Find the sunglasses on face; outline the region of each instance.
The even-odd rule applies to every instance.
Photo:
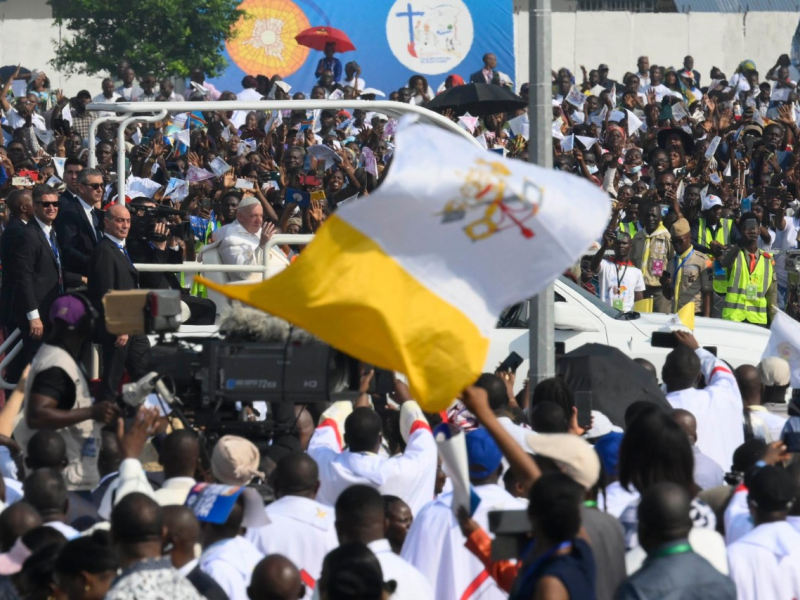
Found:
[[[58,208],[60,202],[56,201],[39,201],[35,203],[39,205],[40,205],[44,208]]]
[[[105,184],[99,183],[83,183],[85,184],[80,184],[82,185],[90,188],[96,191],[102,189],[104,185]]]

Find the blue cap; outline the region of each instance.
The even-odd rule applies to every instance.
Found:
[[[613,477],[617,475],[620,447],[624,434],[617,432],[611,432],[596,439],[594,445],[595,450],[598,455],[604,471],[609,476]]]
[[[476,479],[484,479],[490,476],[497,470],[501,463],[502,457],[502,453],[494,440],[487,430],[481,427],[466,434],[466,444],[468,459],[470,477]]]

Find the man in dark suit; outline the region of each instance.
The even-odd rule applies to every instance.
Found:
[[[148,338],[144,335],[115,335],[108,332],[105,326],[105,316],[102,298],[108,292],[114,290],[130,290],[139,288],[139,276],[125,246],[131,223],[130,212],[122,205],[116,204],[106,209],[104,217],[104,237],[95,248],[89,263],[88,295],[101,317],[96,334],[96,341],[102,345],[102,354],[103,360],[100,390],[98,394],[98,401],[113,398],[117,393],[125,369],[134,381],[147,374],[147,356],[150,346]]]
[[[63,262],[66,269],[88,277],[88,265],[93,251],[102,237],[101,225],[102,215],[100,209],[104,188],[102,173],[95,169],[84,169],[77,173],[77,187],[80,195],[68,199],[64,196],[69,192],[62,194],[59,215],[55,223],[57,234],[64,252]]]
[[[5,201],[10,213],[10,218],[0,237],[0,265],[2,265],[2,287],[0,287],[0,315],[3,325],[11,327],[11,316],[9,312],[11,295],[17,284],[17,279],[14,269],[14,265],[11,259],[12,249],[16,247],[19,237],[27,224],[33,217],[33,205],[31,189],[16,189],[11,192]],[[7,333],[11,333],[10,329]]]
[[[6,199],[6,204],[10,213],[10,219],[0,237],[0,265],[2,265],[2,284],[0,288],[0,320],[5,330],[5,339],[13,332],[15,328],[11,305],[14,292],[17,288],[17,276],[13,260],[11,259],[12,251],[17,245],[20,236],[28,223],[33,217],[33,209],[32,194],[30,189],[18,189],[12,191]],[[25,366],[25,354],[21,352],[7,365],[6,380],[12,382],[17,381]]]
[[[493,70],[497,67],[497,59],[495,55],[491,53],[488,53],[483,56],[484,68],[470,75],[469,81],[472,83],[480,83],[500,85],[499,74]]]
[[[78,175],[83,169],[83,163],[78,159],[74,157],[70,157],[65,160],[64,167],[64,176],[63,178],[66,188],[59,197],[60,201],[60,217],[66,207],[77,202],[79,194],[78,183]]]
[[[60,248],[53,225],[59,209],[58,192],[48,184],[38,184],[32,189],[33,219],[23,228],[15,245],[11,250],[10,262],[16,279],[16,284],[11,294],[10,311],[13,326],[21,329],[25,364],[29,363],[41,345],[43,337],[50,327],[49,318],[50,304],[68,287],[78,286],[82,283],[80,275],[71,273],[63,269]]]

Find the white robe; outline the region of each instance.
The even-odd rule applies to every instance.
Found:
[[[732,538],[731,535],[734,529],[734,521],[741,521],[741,518],[750,516],[749,508],[747,504],[748,494],[747,488],[741,483],[735,490],[724,512],[724,523],[726,543],[730,544],[747,531],[742,532],[737,538]],[[753,528],[751,527],[746,530],[748,531]]]
[[[392,596],[390,600],[434,600],[432,588],[420,571],[392,551],[389,541],[385,539],[369,542],[368,546],[377,557],[381,565],[384,581],[394,580],[398,586]]]
[[[401,454],[389,458],[370,453],[356,453],[341,450],[338,432],[332,420],[325,420],[315,431],[309,443],[308,453],[317,462],[319,469],[320,487],[316,501],[332,507],[343,490],[355,484],[363,484],[376,488],[383,495],[395,495],[404,500],[416,516],[425,504],[433,498],[438,455],[437,447],[427,422],[412,430],[405,451]]]
[[[724,362],[718,359],[706,350],[698,349],[696,353],[701,362],[701,370],[707,383],[706,389],[701,390],[692,388],[668,393],[666,399],[674,409],[683,409],[693,413],[697,422],[697,445],[703,453],[715,461],[726,472],[730,470],[734,451],[744,442],[744,436],[742,423],[743,403],[735,378]]]
[[[306,586],[306,598],[311,598],[320,576],[325,555],[339,545],[334,525],[335,519],[334,510],[311,499],[297,496],[284,496],[269,505],[264,509],[271,523],[262,527],[248,529],[245,536],[263,555],[280,554],[291,560],[300,571],[303,582]]]
[[[425,577],[414,567],[393,552],[387,539],[382,539],[371,542],[367,545],[376,556],[381,566],[382,575],[385,582],[394,581],[397,585],[395,592],[390,596],[390,600],[434,600],[433,593]],[[315,587],[311,600],[320,600],[319,588]]]
[[[465,541],[452,510],[452,492],[441,496],[426,506],[414,520],[404,544],[401,556],[420,571],[427,578],[437,599],[486,600],[499,600],[507,598],[507,594],[499,588],[484,567],[483,563],[465,547]],[[473,519],[488,532],[488,512],[492,510],[514,510],[525,509],[527,502],[513,497],[497,484],[474,487],[481,500]]]
[[[250,542],[240,536],[215,543],[204,550],[199,559],[200,569],[214,579],[225,592],[230,600],[248,600],[247,589],[250,583],[253,570],[263,556]]]
[[[759,525],[728,548],[730,575],[736,586],[738,600],[776,600],[800,598],[800,534],[786,521]]]

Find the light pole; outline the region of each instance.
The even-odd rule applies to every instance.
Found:
[[[528,53],[529,57],[529,118],[530,122],[529,161],[547,169],[552,168],[552,137],[550,133],[552,125],[551,42],[551,0],[530,0]],[[554,289],[552,284],[530,299],[529,322],[529,346],[530,360],[529,367],[530,391],[538,382],[555,375],[554,306]]]

